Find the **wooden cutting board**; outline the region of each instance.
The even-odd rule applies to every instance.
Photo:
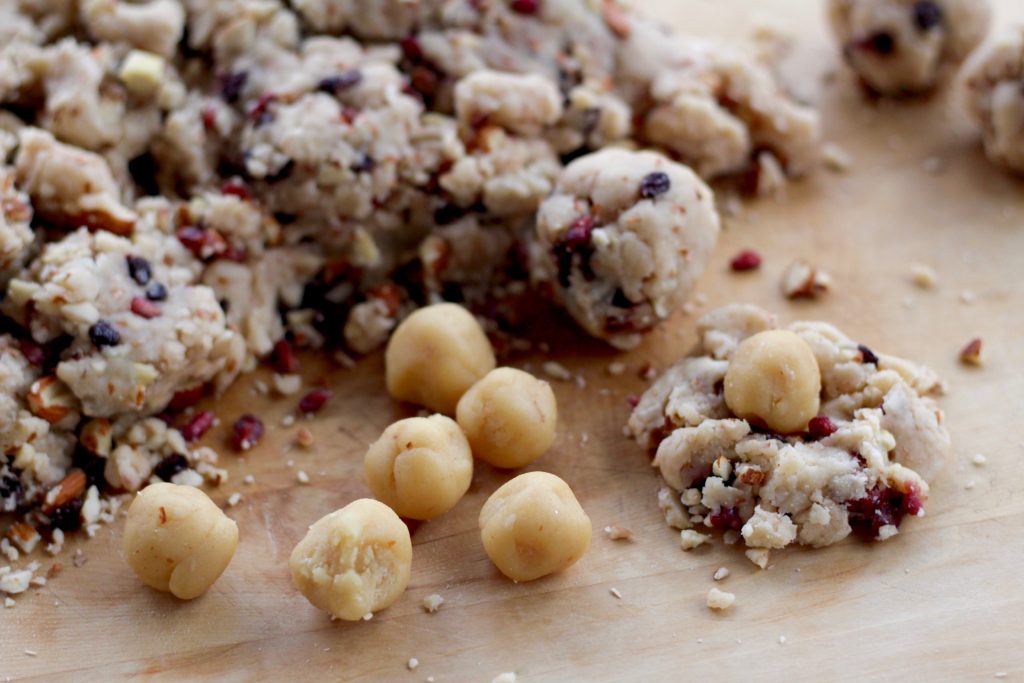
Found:
[[[873,348],[932,364],[951,382],[944,404],[958,460],[934,485],[926,519],[908,521],[898,537],[881,545],[849,541],[827,549],[778,551],[767,571],[758,570],[737,548],[716,543],[685,554],[661,519],[654,497],[658,482],[646,455],[622,435],[627,395],[643,390],[637,371],[648,362],[662,369],[693,346],[693,318],[680,315],[635,352],[622,357],[580,335],[556,315],[551,355],[584,378],[586,384],[556,383],[562,420],[556,448],[535,464],[570,482],[595,524],[593,547],[580,563],[562,575],[519,586],[504,579],[488,564],[475,521],[485,497],[512,475],[478,466],[471,491],[453,512],[416,530],[412,583],[402,601],[365,623],[332,623],[292,589],[286,558],[310,522],[368,492],[360,474],[364,449],[388,423],[408,413],[385,396],[380,356],[367,358],[351,371],[306,364],[306,380],[326,379],[337,395],[319,418],[307,423],[317,438],[311,451],[292,446],[297,427],[275,429],[243,460],[222,449],[232,479],[212,495],[219,502],[240,491],[243,502],[227,511],[240,524],[242,541],[227,573],[204,598],[186,604],[143,588],[120,558],[117,524],[81,546],[89,562],[76,570],[65,553],[61,575],[0,613],[0,679],[287,680],[487,681],[508,670],[529,681],[622,680],[989,680],[1002,671],[1013,681],[1024,678],[1024,543],[1024,438],[1018,430],[1024,403],[1024,185],[986,164],[970,128],[943,95],[919,101],[868,103],[858,94],[827,36],[820,3],[807,0],[637,0],[637,5],[688,32],[741,39],[762,15],[800,36],[787,66],[801,93],[819,104],[828,136],[854,155],[849,174],[827,173],[790,188],[786,199],[750,203],[728,226],[702,289],[707,307],[734,301],[753,301],[777,311],[783,319],[810,318],[829,320]],[[790,304],[778,292],[779,274],[794,256],[805,256],[834,275],[836,290],[821,302]],[[224,422],[210,439],[220,445],[234,416],[255,410],[272,426],[295,405],[258,396],[251,377],[240,382],[216,407]],[[749,246],[766,256],[760,273],[738,276],[727,271],[728,258]],[[968,370],[957,363],[959,347],[976,335],[985,339],[986,367]],[[941,280],[934,292],[915,289],[908,277],[912,261],[934,265]],[[703,601],[712,584],[737,594],[737,606],[724,614],[710,613]],[[998,24],[1024,18],[1020,0],[998,1]],[[635,540],[612,542],[600,530],[612,523],[633,529]],[[425,614],[420,601],[435,592],[446,599],[438,614]],[[604,372],[611,360],[625,360],[631,371],[615,379]],[[515,363],[537,371],[544,358],[531,355]],[[722,565],[732,574],[719,585],[710,576]],[[970,464],[976,452],[988,456],[985,468]],[[297,484],[297,471],[309,473],[309,485]]]

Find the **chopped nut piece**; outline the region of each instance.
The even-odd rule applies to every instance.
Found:
[[[975,454],[972,458],[972,464],[978,467],[984,467],[987,463],[987,458],[985,455],[978,453],[980,454]]]
[[[938,276],[934,268],[924,264],[919,263],[911,264],[910,271],[911,279],[914,285],[922,289],[933,289],[936,285],[938,280]]]
[[[572,373],[563,365],[554,361],[548,361],[543,364],[542,368],[545,373],[546,374],[553,379],[561,381],[570,381],[572,378]]]
[[[753,563],[762,569],[766,569],[770,558],[770,550],[761,548],[752,548],[745,551],[745,556]]]
[[[36,380],[31,386],[26,397],[30,411],[35,415],[52,424],[59,422],[78,408],[78,401],[67,385],[55,376],[49,375]]]
[[[612,587],[609,591],[612,596],[620,600],[622,599],[622,595],[620,591],[616,588]]]
[[[716,588],[711,588],[707,594],[706,603],[709,608],[715,610],[724,610],[733,606],[736,599],[734,594],[720,590]]]
[[[982,350],[982,342],[981,338],[974,338],[965,346],[961,350],[959,356],[961,362],[966,365],[979,366],[983,365]]]
[[[311,481],[308,475],[305,471],[301,470],[297,472],[296,478],[299,484],[307,484]]]
[[[830,142],[822,146],[822,157],[826,167],[828,170],[839,173],[844,173],[850,170],[853,165],[853,160],[850,154],[837,144]]]
[[[298,430],[296,434],[296,442],[304,448],[311,448],[315,442],[315,438],[312,432],[308,429],[303,427]]]
[[[610,540],[632,540],[633,536],[632,530],[616,525],[605,526],[604,531]]]
[[[831,289],[832,280],[828,274],[818,269],[802,259],[798,259],[789,265],[782,275],[782,292],[789,299],[808,298],[817,298]]]
[[[160,56],[152,53],[139,50],[131,50],[125,58],[118,74],[120,79],[131,93],[140,97],[147,97],[157,91],[164,80],[165,60]]]
[[[113,432],[110,421],[105,418],[95,418],[86,423],[82,429],[78,440],[84,448],[94,454],[103,457],[109,456],[112,450]]]
[[[419,662],[417,658],[414,657],[409,659],[407,663],[407,667],[410,671],[415,669],[419,666]]]
[[[20,548],[24,553],[28,554],[32,552],[38,544],[41,538],[36,529],[30,525],[23,522],[18,521],[11,524],[7,532],[7,537]]]
[[[227,499],[226,504],[230,507],[237,506],[241,502],[242,498],[242,493],[235,492]]]
[[[730,570],[724,566],[719,568],[714,572],[713,577],[714,581],[720,581],[726,579],[730,574]]]
[[[444,602],[444,598],[439,594],[434,593],[427,596],[423,599],[422,606],[425,611],[429,613],[436,613]]]
[[[87,480],[84,472],[78,468],[69,471],[66,477],[47,493],[42,510],[46,515],[50,515],[56,510],[81,497],[85,490]]]
[[[691,529],[685,529],[680,532],[681,545],[682,549],[688,551],[698,547],[711,540],[711,536],[697,532]]]

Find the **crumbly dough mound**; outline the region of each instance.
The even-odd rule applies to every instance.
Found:
[[[238,527],[207,495],[197,488],[166,483],[159,483],[147,487],[137,495],[128,510],[122,542],[122,551],[125,559],[143,583],[157,590],[170,593],[183,600],[195,599],[207,591],[226,569],[232,558],[238,543]]]
[[[656,153],[610,149],[576,160],[564,170],[551,197],[545,200],[538,214],[537,233],[540,244],[536,254],[536,274],[551,287],[554,296],[586,331],[623,349],[639,343],[640,335],[682,307],[707,263],[717,239],[720,224],[711,191],[692,171]]]
[[[933,396],[942,393],[943,386],[931,370],[900,359],[875,353],[822,322],[796,322],[785,329],[811,351],[820,375],[820,410],[799,433],[784,435],[737,417],[729,408],[726,384],[736,362],[748,369],[749,360],[738,359],[748,341],[775,327],[774,318],[753,306],[735,305],[709,312],[698,324],[700,341],[694,354],[666,372],[640,400],[627,426],[641,446],[656,451],[654,462],[667,485],[658,498],[669,524],[681,529],[708,527],[741,533],[749,548],[776,549],[794,542],[817,547],[833,544],[853,532],[882,541],[894,535],[905,516],[923,516],[929,481],[951,458],[951,442]],[[769,391],[781,385],[763,385],[758,390]],[[805,383],[794,384],[803,394]]]
[[[33,242],[34,236],[31,226],[33,211],[27,195],[16,188],[14,174],[9,167],[0,166],[0,284],[6,284],[10,277],[23,263],[29,247]]]
[[[389,507],[375,500],[360,499],[318,520],[293,550],[289,561],[293,583],[313,605],[328,612],[333,618],[354,621],[390,606],[403,594],[411,578],[412,546],[408,527]]]
[[[991,12],[988,0],[829,0],[829,17],[832,28],[842,47],[844,58],[868,88],[882,95],[914,94],[931,90],[949,69],[957,67],[984,38],[989,28]]]
[[[1016,28],[976,51],[968,60],[961,73],[962,87],[968,111],[981,128],[986,156],[995,163],[1017,172],[1024,173],[1024,93],[1019,85],[1024,76],[1024,28]]]

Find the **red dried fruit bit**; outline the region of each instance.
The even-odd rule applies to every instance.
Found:
[[[238,197],[244,201],[250,200],[252,196],[242,180],[236,177],[223,181],[221,188],[221,193],[225,195],[230,195]]]
[[[215,420],[214,414],[210,411],[198,411],[180,431],[185,440],[191,442],[199,439],[212,427]]]
[[[838,428],[830,418],[826,416],[817,416],[810,420],[807,431],[812,440],[820,440],[829,436],[836,432]]]
[[[394,283],[385,283],[376,287],[370,289],[367,293],[368,297],[382,301],[387,308],[389,315],[393,316],[397,314],[402,301],[402,296],[401,291]]]
[[[205,385],[200,384],[193,387],[177,392],[173,397],[168,405],[168,409],[176,411],[183,410],[196,404],[203,396],[205,392]]]
[[[23,339],[19,341],[19,348],[22,353],[30,364],[36,366],[42,366],[46,360],[46,353],[43,347],[31,340]]]
[[[201,116],[204,127],[205,130],[210,131],[214,129],[216,124],[216,112],[213,107],[208,106],[208,107],[203,108]]]
[[[575,246],[589,243],[595,225],[595,221],[593,217],[589,215],[583,215],[574,220],[567,230],[563,239],[563,242],[570,246]]]
[[[525,15],[532,15],[537,13],[540,8],[540,0],[512,0],[511,4],[511,8],[514,12]]]
[[[161,310],[156,304],[148,300],[144,297],[133,297],[130,306],[132,313],[141,317],[148,319],[152,319],[161,315]]]
[[[313,413],[319,411],[333,395],[332,390],[322,389],[318,389],[310,392],[301,399],[298,406],[300,412],[307,413]]]
[[[198,258],[207,260],[227,250],[228,246],[226,241],[216,230],[204,229],[193,226],[187,226],[178,230],[176,234],[178,240]]]
[[[744,272],[754,270],[758,268],[762,265],[762,257],[758,252],[751,250],[743,250],[730,261],[730,268],[736,272]]]
[[[237,419],[233,426],[232,435],[232,444],[235,449],[243,451],[248,450],[257,443],[265,431],[263,422],[256,416],[252,414],[244,414]]]
[[[423,54],[422,47],[416,35],[409,34],[400,41],[401,48],[405,57],[411,60],[417,61],[423,59]]]
[[[724,531],[733,530],[738,531],[742,528],[744,523],[736,507],[722,507],[719,511],[712,513],[708,518],[709,524],[714,528]]]
[[[870,539],[876,538],[881,527],[888,525],[899,526],[906,514],[918,515],[923,506],[919,491],[911,484],[905,493],[893,488],[888,488],[880,485],[872,489],[861,499],[847,501],[846,505],[849,515],[849,522],[854,531],[863,537]]]
[[[636,395],[632,394],[626,397],[626,402],[630,407],[630,408],[634,409],[638,406],[640,401],[640,397]]]
[[[251,121],[263,123],[270,116],[269,107],[277,98],[276,94],[272,93],[264,93],[259,98],[255,104],[248,113],[248,117]]]
[[[298,358],[291,343],[285,339],[280,339],[274,346],[272,353],[272,363],[276,371],[282,374],[293,374],[298,373],[301,369],[301,363]]]

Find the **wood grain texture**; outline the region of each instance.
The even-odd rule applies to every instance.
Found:
[[[819,3],[808,0],[652,0],[635,4],[688,32],[739,39],[749,34],[752,11],[800,34],[788,68],[802,94],[820,104],[828,136],[854,154],[850,174],[825,174],[791,187],[785,200],[755,202],[729,223],[702,289],[709,306],[735,301],[759,302],[785,319],[827,319],[874,348],[930,364],[951,382],[952,392],[942,403],[956,444],[957,463],[935,482],[926,519],[908,521],[899,537],[877,546],[851,541],[826,549],[777,552],[767,572],[756,569],[737,548],[719,542],[685,554],[659,515],[654,497],[658,482],[646,456],[620,433],[628,412],[625,397],[644,388],[635,371],[647,361],[662,369],[693,346],[693,318],[680,316],[626,357],[631,372],[613,380],[604,369],[617,356],[555,319],[552,355],[586,379],[586,386],[556,384],[562,420],[557,446],[535,465],[566,478],[591,516],[596,530],[590,553],[565,574],[521,586],[502,579],[488,562],[479,540],[475,517],[488,494],[512,475],[478,466],[471,491],[453,512],[416,530],[412,583],[400,603],[362,624],[332,623],[292,590],[286,558],[309,523],[367,492],[360,471],[365,446],[404,410],[386,398],[379,355],[348,372],[306,365],[307,380],[325,377],[338,394],[321,417],[306,424],[317,436],[310,452],[291,445],[297,428],[275,428],[244,461],[222,449],[233,479],[213,495],[219,503],[238,490],[244,501],[227,512],[239,521],[242,539],[233,563],[207,596],[187,604],[142,588],[119,556],[119,528],[104,530],[83,548],[89,563],[75,570],[66,554],[64,574],[0,614],[0,677],[31,680],[290,680],[488,681],[502,671],[515,671],[524,681],[665,680],[990,680],[998,671],[1024,678],[1024,588],[1018,574],[1024,561],[1024,438],[1016,430],[1024,403],[1024,185],[986,164],[973,134],[947,97],[876,105],[862,100],[828,40]],[[807,257],[833,274],[837,290],[820,303],[789,304],[778,293],[778,275],[795,255]],[[236,386],[217,408],[225,422],[210,439],[223,440],[235,415],[256,408],[272,426],[295,404],[256,397],[250,377]],[[737,594],[737,606],[719,615],[703,605],[712,574],[721,565],[733,572],[719,587]],[[729,274],[728,259],[746,246],[763,252],[766,264],[758,274]],[[984,337],[988,363],[979,370],[959,366],[956,352],[972,336]],[[908,281],[911,262],[931,263],[941,275],[936,291],[917,290]],[[1019,0],[998,1],[999,25],[1024,17]],[[635,540],[612,543],[600,530],[610,523],[632,528]],[[437,615],[423,612],[420,600],[435,591],[446,599]],[[925,173],[924,160],[941,159],[942,174]],[[516,364],[538,371],[541,357],[525,357]],[[979,451],[989,457],[984,469],[969,464]],[[965,289],[977,295],[972,306],[960,302]],[[311,475],[309,486],[295,482],[300,469]],[[405,669],[411,656],[421,663],[413,673]]]

